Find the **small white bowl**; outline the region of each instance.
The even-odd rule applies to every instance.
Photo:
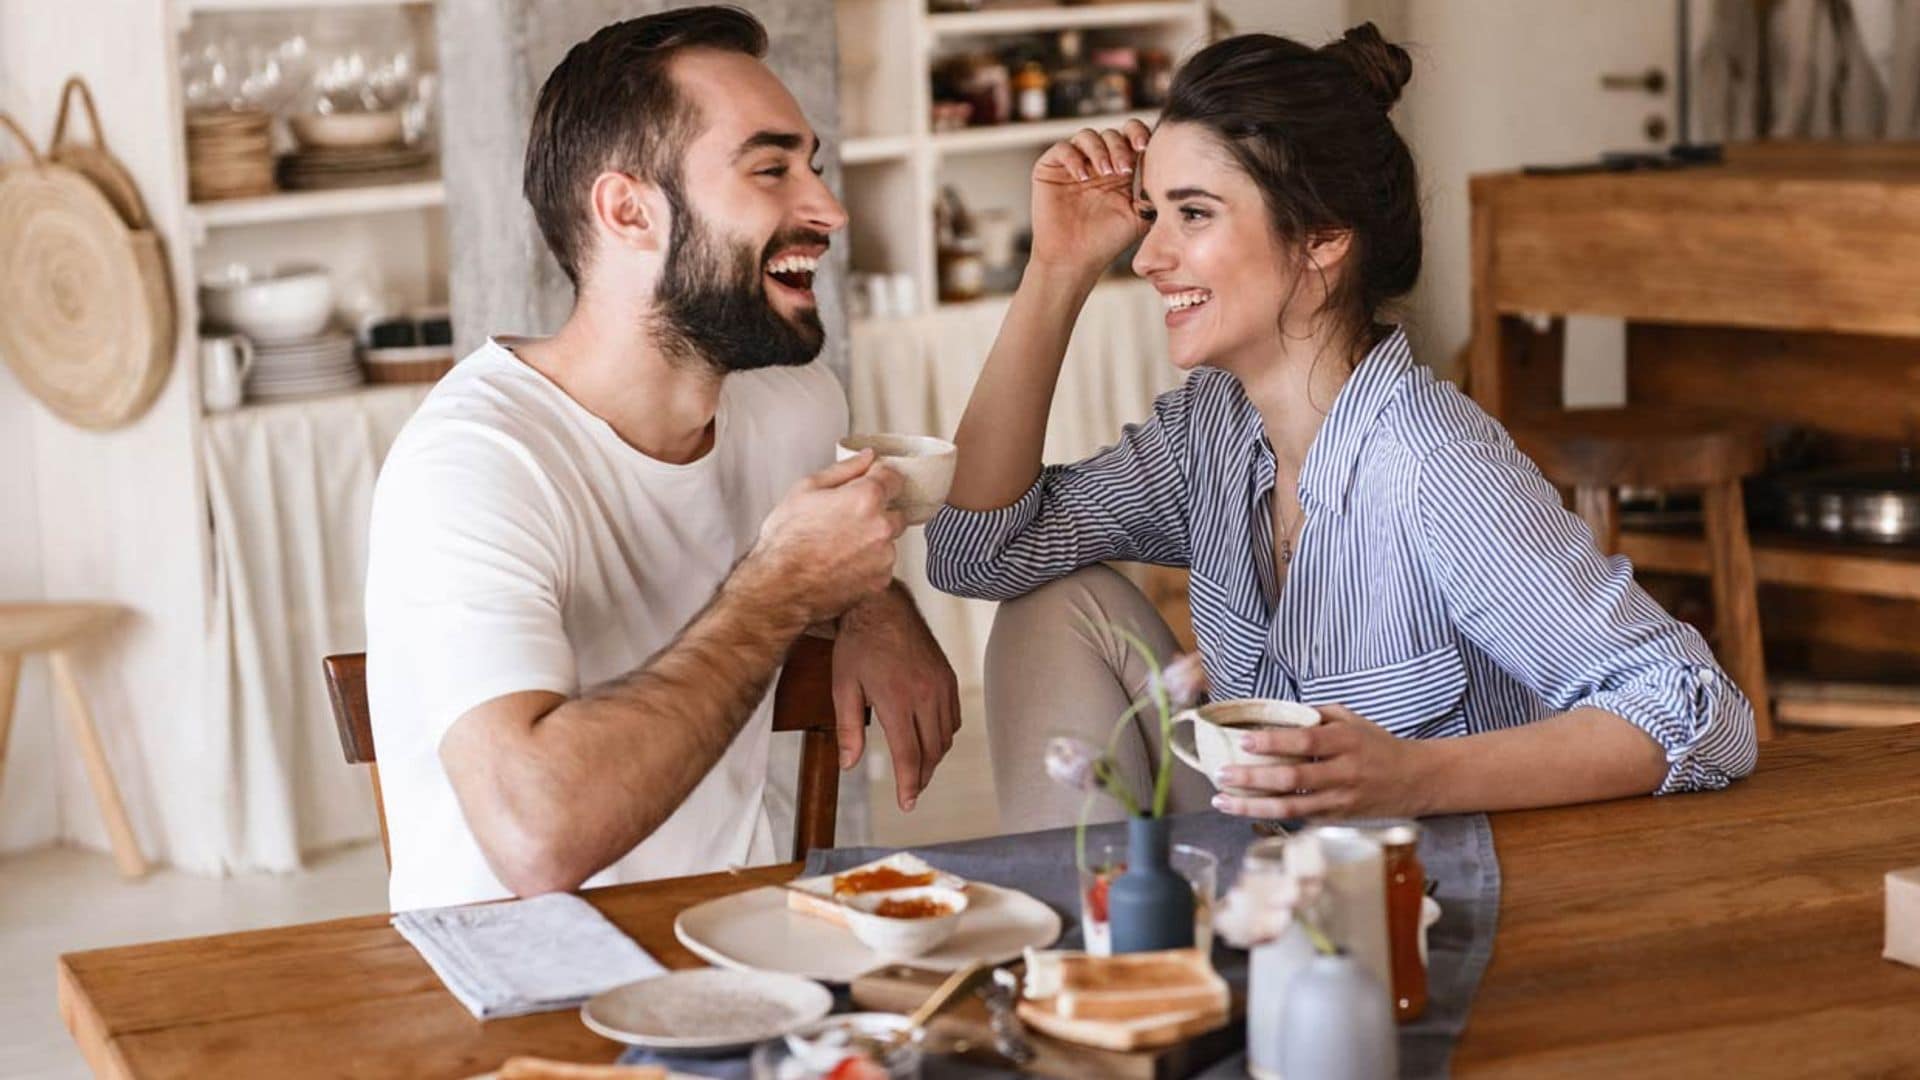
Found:
[[[922,955],[936,948],[953,936],[968,905],[968,897],[964,891],[942,886],[923,886],[912,888],[857,895],[845,900],[845,912],[849,929],[860,942],[881,956],[891,958],[908,958]],[[876,909],[889,900],[897,901],[931,899],[950,909],[945,915],[916,918],[891,917],[874,913]]]
[[[899,434],[864,434],[847,436],[836,445],[836,460],[845,460],[868,448],[875,451],[881,463],[899,473],[905,484],[893,506],[905,516],[908,524],[922,524],[931,519],[944,503],[952,484],[957,464],[957,450],[953,443],[933,437]]]
[[[331,278],[325,270],[309,267],[292,267],[261,275],[230,271],[226,280],[203,281],[200,291],[202,309],[208,320],[246,335],[257,344],[277,344],[314,337],[325,329],[332,317],[334,296]]]
[[[397,110],[380,111],[295,114],[289,118],[289,127],[296,140],[305,148],[355,148],[388,146],[401,143],[404,139],[403,115]]]

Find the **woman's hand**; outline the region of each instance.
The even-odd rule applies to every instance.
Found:
[[[1330,816],[1416,816],[1429,811],[1433,801],[1426,787],[1432,772],[1423,766],[1426,743],[1399,738],[1340,705],[1320,705],[1323,722],[1316,727],[1255,730],[1242,735],[1243,747],[1255,753],[1309,758],[1294,765],[1230,766],[1222,769],[1218,784],[1272,793],[1253,797],[1219,794],[1212,801],[1217,810],[1236,815],[1274,820]]]
[[[1127,121],[1123,130],[1082,130],[1070,138],[1052,145],[1038,160],[1032,172],[1033,263],[1045,268],[1061,268],[1080,273],[1097,273],[1144,233],[1144,225],[1137,213],[1133,196],[1133,175],[1151,134],[1145,124],[1136,119]]]

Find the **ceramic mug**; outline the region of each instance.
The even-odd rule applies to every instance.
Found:
[[[891,505],[902,513],[910,525],[922,524],[931,519],[944,503],[952,483],[957,462],[957,451],[953,443],[933,437],[895,434],[850,435],[837,445],[837,460],[845,460],[864,450],[874,450],[880,462],[900,474],[904,482],[901,492]]]
[[[204,407],[210,412],[225,411],[238,407],[243,401],[245,380],[254,363],[254,349],[249,339],[241,335],[203,337],[200,341],[200,366]]]
[[[1227,766],[1292,764],[1302,759],[1293,756],[1256,754],[1241,747],[1241,736],[1252,730],[1285,727],[1305,728],[1319,725],[1322,718],[1315,708],[1294,702],[1264,699],[1245,699],[1216,702],[1175,715],[1170,742],[1174,755],[1231,795],[1262,795],[1271,793],[1218,784],[1218,771]]]

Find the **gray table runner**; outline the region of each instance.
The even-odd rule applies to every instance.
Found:
[[[1464,815],[1424,819],[1419,855],[1444,913],[1429,935],[1429,1007],[1421,1019],[1399,1026],[1401,1074],[1410,1078],[1445,1077],[1452,1046],[1465,1025],[1470,1004],[1492,950],[1501,878],[1486,816]],[[1078,887],[1073,830],[1068,828],[942,844],[912,849],[932,865],[967,878],[1018,889],[1044,901],[1060,913],[1066,928],[1059,947],[1080,946]],[[1173,840],[1214,851],[1220,861],[1220,889],[1223,893],[1234,884],[1242,854],[1254,837],[1246,820],[1205,811],[1173,818]],[[630,1049],[623,1063],[661,1062],[688,1074],[729,1078],[749,1076],[746,1059],[665,1058]],[[862,847],[814,851],[805,862],[807,876],[840,871],[888,854],[891,849]],[[1016,1075],[950,1059],[929,1056],[924,1072],[925,1080],[965,1080]],[[1212,955],[1217,969],[1238,991],[1245,991],[1249,954],[1217,942]],[[1198,1074],[1208,1080],[1245,1077],[1244,1055],[1235,1055]],[[1123,824],[1091,827],[1088,844],[1126,841]]]

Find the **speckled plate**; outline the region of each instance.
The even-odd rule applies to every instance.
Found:
[[[833,995],[819,983],[792,975],[711,968],[681,971],[619,986],[596,995],[581,1007],[582,1020],[588,1028],[614,1041],[656,1050],[686,1053],[717,1053],[743,1048],[780,1035],[826,1016],[832,1010]]]

